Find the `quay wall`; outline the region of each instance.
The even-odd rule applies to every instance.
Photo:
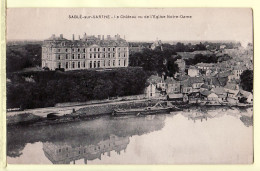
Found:
[[[86,105],[78,106],[78,105],[66,107],[56,107],[48,108],[34,109],[22,111],[14,112],[7,112],[7,125],[11,124],[15,124],[27,122],[34,122],[35,120],[46,119],[48,114],[53,113],[58,114],[56,115],[62,116],[67,114],[80,115],[92,116],[99,115],[110,114],[112,113],[114,109],[123,108],[125,109],[130,108],[136,108],[141,107],[152,106],[156,104],[159,100],[160,99],[154,99],[150,100],[146,99],[145,100],[125,101],[98,104]]]

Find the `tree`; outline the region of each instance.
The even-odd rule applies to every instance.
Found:
[[[243,72],[240,77],[241,83],[240,81],[240,85],[241,85],[243,90],[251,92],[253,91],[253,71],[251,70],[247,70],[243,71]]]

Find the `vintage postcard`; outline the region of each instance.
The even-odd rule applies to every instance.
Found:
[[[253,13],[251,8],[8,8],[6,19],[7,35],[6,49],[7,129],[7,164],[13,164],[157,164],[252,164],[254,160],[253,127]]]

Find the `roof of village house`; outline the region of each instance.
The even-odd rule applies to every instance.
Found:
[[[232,90],[236,90],[237,88],[237,84],[233,83],[227,83],[224,87],[224,88]]]
[[[191,69],[196,70],[194,69],[199,70],[194,66],[190,66],[188,69],[190,70]]]
[[[248,69],[244,66],[238,65],[240,66],[233,66],[232,69],[235,70],[246,70]]]
[[[210,96],[208,95],[212,94],[212,92],[208,90],[204,90],[199,92],[201,93],[201,94],[205,96]]]
[[[205,67],[212,67],[216,64],[208,63],[197,63],[196,66]]]
[[[205,83],[206,82],[211,85],[218,86],[225,86],[228,80],[228,78],[226,77],[206,77],[205,79]]]
[[[162,78],[156,75],[151,75],[147,80],[148,83],[151,83],[156,84],[164,81]]]
[[[178,59],[174,62],[177,63],[183,63],[184,61],[184,63],[186,62],[182,59]]]
[[[228,77],[228,76],[233,74],[231,70],[226,71],[222,72],[221,72],[216,75],[219,77]]]
[[[214,93],[212,91],[211,94],[208,95],[208,97],[217,97],[219,96]]]
[[[192,84],[195,83],[204,83],[204,78],[202,77],[191,77],[188,79]]]
[[[170,84],[174,84],[179,82],[177,81],[172,77],[167,77],[167,80],[166,78],[165,83]]]
[[[182,75],[184,74],[180,75],[177,77],[178,82],[179,81],[183,81],[186,80],[190,78],[190,76],[186,75]]]
[[[215,87],[217,88],[212,88],[211,91],[217,94],[226,94],[226,92],[224,88],[222,87]]]
[[[225,86],[227,84],[228,80],[228,78],[226,77],[217,77],[218,80],[221,86]]]
[[[200,87],[206,89],[210,89],[210,86],[208,84],[204,84]]]
[[[245,97],[250,97],[248,96],[252,95],[252,93],[244,90],[240,89],[238,95],[241,95]]]
[[[181,94],[168,94],[168,97],[172,99],[174,99],[183,98],[183,94],[179,93]]]
[[[192,84],[197,83],[204,83],[204,78],[202,77],[189,77],[188,79],[180,82],[180,84],[184,87],[192,87]]]

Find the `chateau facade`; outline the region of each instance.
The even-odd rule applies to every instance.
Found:
[[[42,68],[49,68],[50,70],[54,70],[57,68],[64,68],[65,71],[70,70],[88,69],[95,68],[105,68],[126,67],[128,66],[129,56],[129,47],[127,42],[118,35],[110,38],[109,34],[105,40],[104,36],[98,35],[98,37],[84,35],[81,40],[80,35],[78,40],[74,40],[74,34],[72,40],[65,39],[62,34],[58,37],[52,35],[49,39],[45,40],[42,46]]]

